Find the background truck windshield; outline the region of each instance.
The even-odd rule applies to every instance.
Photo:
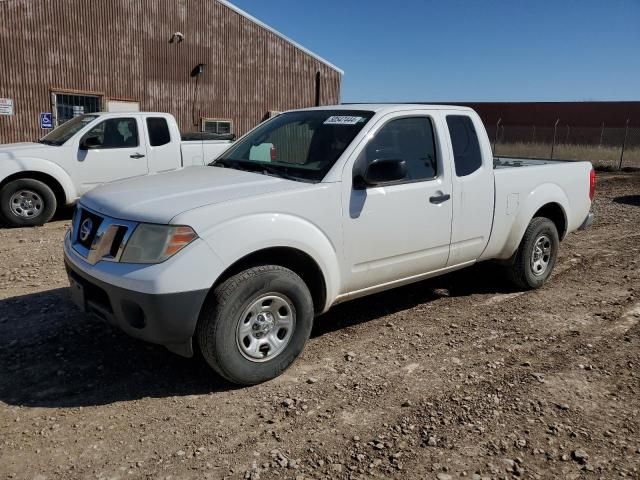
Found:
[[[89,123],[96,119],[97,115],[82,115],[69,120],[40,139],[38,142],[53,145],[62,145],[79,131],[85,127]]]
[[[373,115],[374,112],[350,110],[310,110],[284,113],[258,127],[225,153],[223,158],[217,160],[211,165],[243,169],[278,175],[298,180],[321,181],[329,170],[351,142]]]

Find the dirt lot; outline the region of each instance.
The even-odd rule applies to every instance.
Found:
[[[483,266],[346,304],[319,318],[305,353],[282,377],[261,386],[237,389],[219,380],[197,361],[180,358],[159,347],[143,344],[77,312],[69,302],[60,246],[69,219],[31,230],[0,230],[0,478],[58,478],[438,478],[640,478],[640,175],[601,175],[595,207],[597,222],[591,230],[571,235],[562,245],[561,257],[551,282],[539,291],[523,293],[512,290],[491,267]]]

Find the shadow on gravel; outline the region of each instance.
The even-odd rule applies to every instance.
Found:
[[[11,405],[52,408],[101,405],[150,397],[165,397],[212,393],[236,388],[218,377],[199,359],[186,359],[168,352],[164,347],[152,345],[136,340],[94,318],[78,312],[70,300],[67,289],[62,288],[23,296],[0,300],[0,400]],[[317,321],[311,337],[318,337],[339,329],[374,320],[388,314],[408,309],[447,296],[455,297],[486,293],[507,293],[513,291],[491,265],[480,265],[469,269],[339,305]]]
[[[52,220],[52,221],[63,220],[71,220],[73,216],[73,213],[75,209],[75,206],[62,206],[57,209]]]
[[[629,195],[625,196],[620,196],[613,199],[614,204],[615,203],[634,206],[640,207],[640,195]]]
[[[505,278],[503,274],[495,264],[487,263],[483,263],[445,275],[358,299],[338,305],[322,316],[317,318],[312,333],[312,338],[347,327],[374,320],[383,316],[406,310],[445,297],[460,297],[475,294],[486,294],[511,293],[517,291]]]
[[[68,221],[72,219],[75,206],[62,206],[57,209],[54,215],[50,221],[59,221],[66,220]],[[17,228],[15,227],[11,227],[7,225],[0,221],[0,228],[4,228],[6,229],[13,228]],[[16,227],[18,228],[23,228],[25,227]]]
[[[70,301],[67,289],[63,288],[34,294],[0,300],[0,401],[13,405],[36,407],[70,407],[100,405],[149,397],[168,397],[210,393],[235,388],[216,376],[200,359],[186,359],[168,352],[164,347],[152,345],[133,339],[97,319],[80,313]]]

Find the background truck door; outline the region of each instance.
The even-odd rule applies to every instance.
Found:
[[[395,114],[385,118],[380,126],[361,149],[355,162],[356,170],[376,159],[400,159],[406,161],[408,173],[406,179],[392,184],[360,189],[352,187],[353,172],[351,168],[345,168],[343,199],[343,228],[345,255],[345,293],[422,274],[445,267],[448,259],[452,216],[450,175],[447,162],[442,162],[442,149],[435,135],[434,118],[424,114]]]
[[[490,146],[486,135],[477,135],[485,129],[479,118],[475,115],[471,116],[466,112],[446,112],[446,123],[450,138],[453,162],[452,173],[452,200],[453,216],[451,246],[448,264],[450,266],[478,259],[486,246],[491,232],[494,210],[494,199],[493,158]]]
[[[179,138],[172,139],[171,132],[167,119],[163,117],[149,117],[145,120],[148,136],[147,153],[149,170],[153,173],[174,170],[181,166],[181,153],[180,149],[181,139]]]
[[[148,171],[145,142],[141,133],[143,127],[136,117],[119,117],[105,119],[97,124],[81,137],[79,142],[77,154],[78,165],[77,170],[82,194],[93,187],[102,183],[138,176],[146,175]]]

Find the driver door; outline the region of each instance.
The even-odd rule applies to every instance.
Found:
[[[345,168],[343,180],[343,226],[345,257],[345,294],[379,288],[423,275],[446,267],[449,253],[452,217],[451,180],[448,162],[443,161],[443,149],[435,133],[436,118],[421,111],[386,116],[361,147],[353,168]],[[360,171],[373,161],[384,159],[402,160],[406,162],[407,173],[405,178],[399,181],[362,188],[353,185],[353,171]]]
[[[147,151],[141,135],[143,127],[137,117],[119,117],[106,119],[96,125],[83,135],[79,143],[77,155],[78,167],[78,173],[82,194],[99,184],[148,174]]]

